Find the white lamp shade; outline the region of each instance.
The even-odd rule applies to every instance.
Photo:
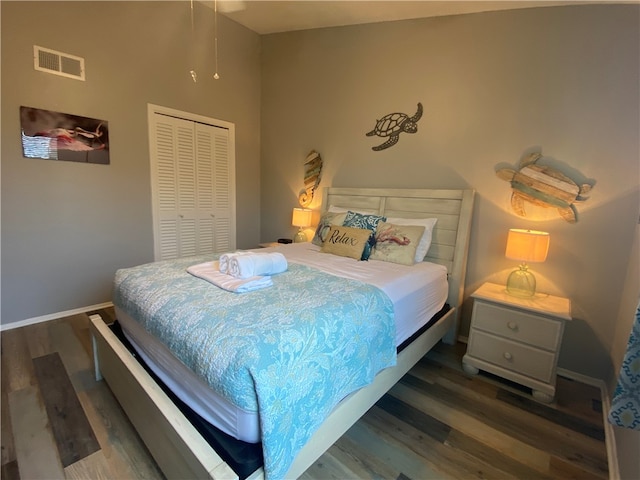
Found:
[[[544,262],[547,256],[550,239],[549,233],[540,231],[519,229],[510,229],[508,235],[506,250],[505,255],[507,258],[524,262]]]
[[[292,225],[297,227],[304,228],[311,226],[312,210],[310,209],[298,208],[294,208],[292,218]]]

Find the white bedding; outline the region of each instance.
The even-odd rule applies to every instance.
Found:
[[[399,345],[421,327],[444,306],[448,293],[447,272],[445,267],[436,263],[423,262],[408,266],[376,260],[371,260],[364,262],[354,260],[350,258],[320,252],[320,247],[310,243],[299,243],[272,247],[267,249],[283,253],[289,262],[301,263],[335,275],[357,280],[374,285],[384,291],[394,304],[396,327],[396,344]]]
[[[399,345],[424,325],[443,307],[447,297],[448,289],[446,268],[437,264],[423,262],[409,267],[392,263],[373,260],[361,262],[348,258],[319,252],[320,248],[310,243],[302,243],[272,247],[261,251],[276,251],[284,254],[288,262],[301,263],[332,274],[369,283],[383,290],[393,302],[396,325],[396,344]],[[259,420],[256,413],[242,410],[214,392],[171,354],[167,347],[147,332],[125,313],[116,308],[116,314],[125,334],[136,350],[149,366],[174,393],[204,419],[228,434],[243,441],[254,443],[260,440]]]

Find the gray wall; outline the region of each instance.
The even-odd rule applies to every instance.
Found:
[[[237,209],[237,247],[255,246],[259,241],[260,165],[259,111],[260,107],[260,36],[220,16],[219,57],[220,80],[213,81],[213,11],[196,2],[196,27],[199,49],[191,51],[189,2],[2,2],[2,85],[2,324],[48,315],[110,301],[113,275],[116,269],[153,260],[153,244],[146,104],[151,103],[233,122],[236,128]],[[108,120],[109,124],[111,164],[107,166],[22,158],[18,107],[22,105]],[[77,81],[33,70],[33,44],[86,58],[86,82]],[[188,73],[194,63],[200,78],[194,85]]]
[[[540,291],[567,296],[573,301],[573,321],[567,325],[559,366],[607,381],[613,374],[611,351],[638,215],[640,175],[639,129],[640,9],[638,5],[588,6],[517,10],[276,34],[263,37],[262,72],[261,241],[294,234],[289,220],[302,184],[304,158],[310,149],[316,149],[326,162],[321,186],[437,188],[474,188],[477,192],[465,296],[487,280],[503,284],[516,263],[503,257],[508,228],[536,228],[552,234],[547,262],[533,265]],[[529,218],[517,217],[510,208],[510,185],[495,175],[497,165],[516,166],[523,154],[541,148],[545,161],[576,178],[596,181],[589,199],[578,206],[579,222],[569,225],[554,210],[528,207]],[[382,115],[392,112],[414,113],[419,100],[426,110],[415,135],[402,134],[398,144],[380,152],[370,150],[383,139],[364,136]],[[470,301],[466,300],[461,335],[467,335]]]

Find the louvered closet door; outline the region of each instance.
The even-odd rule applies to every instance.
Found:
[[[154,193],[154,222],[155,256],[156,260],[167,258],[177,258],[180,252],[178,237],[179,228],[178,215],[178,201],[176,179],[177,173],[176,160],[176,122],[173,118],[156,115],[152,127],[153,138],[151,142],[152,148],[151,160],[152,176],[152,186]]]
[[[196,132],[197,203],[199,215],[198,243],[201,249],[198,253],[223,252],[231,250],[235,247],[234,242],[232,209],[233,179],[229,159],[229,134],[226,129],[197,123],[195,126]]]
[[[155,255],[156,260],[166,259],[231,250],[235,247],[233,168],[229,153],[229,131],[225,129],[159,114],[155,114],[152,129],[152,175],[153,179]]]

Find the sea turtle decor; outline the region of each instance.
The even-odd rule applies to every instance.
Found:
[[[588,193],[593,185],[585,184],[580,185],[551,166],[545,166],[536,164],[542,155],[536,152],[523,159],[520,163],[519,169],[502,168],[495,171],[498,177],[511,183],[512,192],[511,199],[512,210],[518,215],[526,218],[525,201],[537,206],[548,208],[556,208],[561,217],[570,223],[575,223],[577,219],[577,214],[574,203],[587,200],[583,195]]]
[[[366,136],[371,136],[376,135],[383,138],[388,137],[387,141],[380,145],[372,147],[372,150],[377,151],[383,150],[392,146],[398,142],[399,136],[402,132],[411,133],[416,133],[418,129],[417,123],[422,116],[423,112],[423,107],[421,103],[417,103],[417,112],[411,117],[404,113],[394,113],[388,114],[377,120],[374,129],[367,133]]]

